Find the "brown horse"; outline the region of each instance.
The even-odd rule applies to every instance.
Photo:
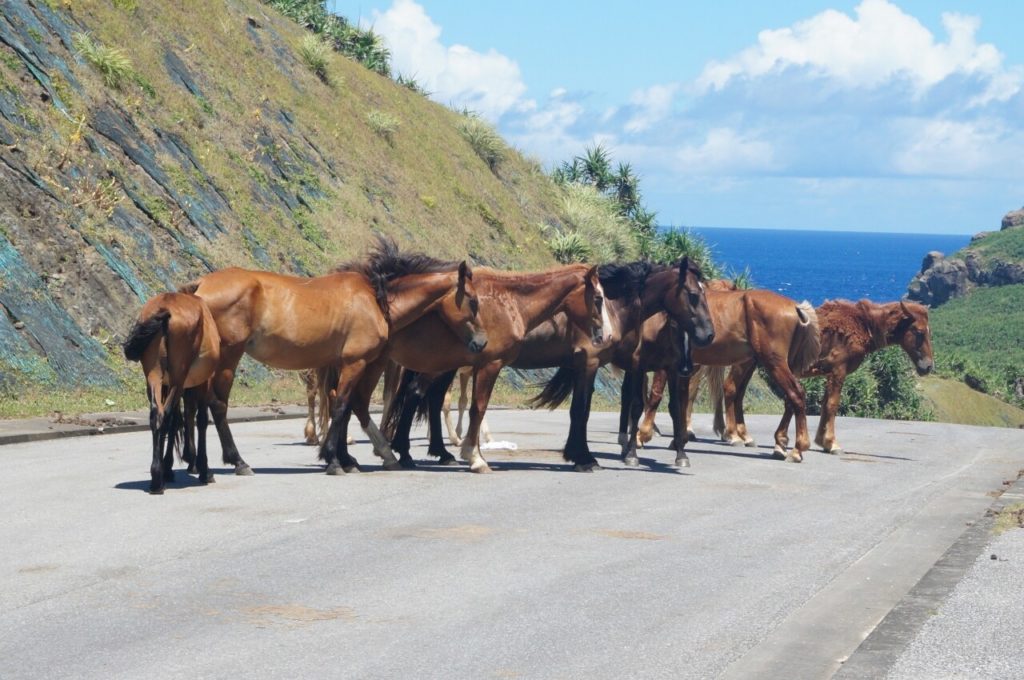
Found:
[[[581,345],[575,342],[566,324],[557,317],[539,327],[528,335],[522,352],[513,365],[519,368],[558,367],[556,372],[532,403],[553,408],[563,403],[571,391],[570,428],[563,454],[566,460],[573,461],[578,472],[600,469],[588,448],[587,426],[595,377],[599,366],[609,363],[626,371],[637,371],[643,360],[639,349],[643,336],[642,328],[654,317],[661,318],[660,327],[670,328],[666,336],[667,350],[674,358],[682,337],[693,338],[698,345],[707,345],[714,337],[714,328],[711,322],[700,271],[696,264],[685,257],[676,268],[641,262],[622,265],[601,265],[600,275],[612,331],[601,345]],[[678,465],[688,464],[686,456],[677,458]],[[627,464],[632,464],[635,459],[624,455]]]
[[[477,321],[478,301],[468,264],[443,262],[425,256],[400,254],[393,242],[381,238],[375,250],[364,260],[346,264],[326,276],[307,278],[233,268],[210,273],[182,289],[201,297],[209,307],[221,335],[221,356],[212,385],[213,394],[210,406],[221,442],[225,463],[234,465],[236,474],[253,474],[239,454],[226,420],[228,400],[238,362],[244,352],[271,367],[292,370],[339,366],[334,415],[351,413],[353,393],[367,366],[377,361],[384,351],[390,333],[401,330],[429,312],[438,320],[437,330],[470,355],[487,345],[486,335]],[[357,468],[355,460],[349,456],[343,426],[347,426],[347,414],[344,419],[334,418],[320,453],[330,475]],[[359,420],[387,469],[398,467],[390,448],[363,410]]]
[[[443,464],[454,464],[454,458],[445,450],[440,423],[440,403],[456,370],[470,365],[473,375],[473,396],[468,430],[462,442],[460,454],[474,472],[490,472],[490,468],[479,452],[479,433],[493,387],[501,368],[515,361],[529,332],[560,312],[565,312],[569,326],[577,330],[573,335],[578,345],[600,343],[608,323],[602,302],[604,296],[596,267],[574,264],[539,273],[514,273],[483,269],[475,270],[475,280],[481,301],[480,320],[488,335],[489,345],[479,354],[470,354],[451,337],[447,343],[434,315],[427,315],[405,329],[392,335],[389,342],[389,357],[408,369],[402,385],[407,386],[420,379],[416,374],[425,374],[429,380],[444,375],[444,380],[430,386],[430,390],[441,390],[436,396],[437,409],[430,409],[431,444],[428,453],[440,456]],[[400,388],[385,418],[385,429],[394,428],[392,446],[400,455],[404,466],[414,467],[409,451],[409,431],[424,394]],[[425,337],[436,339],[425,343]]]
[[[185,431],[180,400],[188,392],[199,412],[199,447],[196,462],[201,483],[213,482],[213,477],[208,468],[205,440],[208,388],[220,357],[220,337],[210,311],[199,297],[181,293],[164,293],[153,297],[144,304],[123,346],[125,359],[141,362],[146,381],[150,408],[150,425],[152,436],[152,456],[150,494],[162,494],[166,482],[173,481],[173,449]],[[166,452],[161,462],[161,454],[166,443]]]
[[[860,366],[869,354],[894,344],[901,346],[920,376],[928,374],[934,367],[928,311],[923,305],[911,302],[873,303],[867,300],[856,302],[835,300],[825,302],[817,309],[822,339],[820,354],[813,364],[799,373],[799,377],[825,376],[825,389],[815,443],[828,453],[837,454],[843,452],[835,438],[835,422],[845,378]],[[754,445],[743,421],[742,400],[754,366],[742,363],[733,366],[723,385],[725,408],[724,431],[718,430],[724,440],[734,444]],[[790,414],[788,407],[780,428],[787,427]]]
[[[788,420],[776,432],[775,457],[800,463],[810,443],[807,431],[805,393],[796,376],[806,370],[817,358],[820,347],[820,334],[815,310],[807,302],[799,304],[788,298],[767,290],[745,290],[741,291],[709,291],[708,300],[716,330],[716,340],[707,347],[693,349],[693,362],[703,366],[728,366],[738,363],[753,365],[760,363],[783,393],[787,409],[798,416],[795,449],[786,453]],[[689,379],[676,381],[674,390],[669,391],[677,451],[687,440],[685,411],[690,399]],[[672,402],[677,399],[679,404],[673,409]]]

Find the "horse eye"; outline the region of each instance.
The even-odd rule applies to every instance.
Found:
[[[474,315],[478,314],[478,308],[479,306],[477,298],[472,298],[469,302],[470,311]]]

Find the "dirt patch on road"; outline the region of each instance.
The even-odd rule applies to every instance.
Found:
[[[424,527],[403,529],[395,531],[392,535],[397,538],[419,538],[465,542],[478,542],[495,531],[491,528],[479,525],[463,525],[452,527]]]
[[[647,532],[623,530],[599,530],[598,533],[609,537],[630,540],[637,540],[656,541],[667,540],[667,536]]]
[[[342,606],[329,609],[318,609],[296,604],[286,604],[284,605],[265,605],[246,608],[243,611],[252,625],[262,628],[273,626],[296,627],[306,627],[318,622],[341,620],[351,620],[356,618],[355,612],[352,608]]]

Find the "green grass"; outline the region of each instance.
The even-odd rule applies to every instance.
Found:
[[[109,87],[120,90],[128,82],[132,81],[135,76],[131,61],[123,50],[98,44],[88,33],[77,33],[73,38],[74,47],[82,57],[100,72],[104,83]]]
[[[375,109],[368,112],[366,118],[367,122],[372,130],[379,136],[386,140],[389,144],[393,144],[394,136],[400,125],[399,120],[394,116],[384,111]]]
[[[936,421],[962,424],[1007,427],[1024,427],[1024,411],[988,395],[973,390],[961,382],[939,376],[930,376],[919,380],[921,387],[923,400],[934,416]]]
[[[496,171],[499,165],[506,155],[506,143],[489,123],[475,115],[468,114],[459,125],[459,131],[474,151],[488,166],[492,171]]]
[[[931,311],[930,318],[937,372],[949,377],[962,378],[968,373],[984,383],[986,391],[1006,399],[1010,398],[1010,385],[1015,378],[1024,375],[1024,311],[1024,284],[976,289],[964,298],[953,300]]]
[[[996,259],[1011,262],[1024,262],[1024,227],[1018,227],[991,233],[975,243],[966,247],[954,255],[954,257],[964,257],[970,252],[977,253],[983,262],[990,262]]]
[[[301,42],[299,48],[299,53],[303,60],[310,69],[319,79],[325,83],[329,83],[328,68],[328,56],[331,50],[330,46],[318,37],[311,34],[304,37]]]

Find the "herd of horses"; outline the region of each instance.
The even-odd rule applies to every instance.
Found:
[[[725,417],[718,427],[726,440],[750,443],[743,420],[742,396],[756,366],[761,366],[785,400],[785,412],[775,435],[775,457],[800,462],[809,447],[805,394],[798,377],[825,374],[828,388],[816,442],[827,451],[837,452],[833,424],[843,380],[871,352],[891,344],[901,344],[921,374],[932,369],[927,309],[914,303],[829,302],[817,309],[767,290],[737,290],[728,282],[704,279],[698,266],[687,257],[672,266],[640,262],[594,266],[575,263],[536,273],[508,272],[401,251],[392,240],[381,237],[367,255],[318,278],[232,268],[211,272],[173,292],[157,295],[145,303],[123,346],[126,359],[141,362],[149,395],[152,454],[150,492],[159,495],[173,478],[176,449],[202,483],[214,482],[207,458],[206,432],[211,414],[221,444],[223,459],[239,475],[253,474],[234,442],[227,420],[230,391],[243,354],[274,368],[306,371],[310,395],[317,391],[324,412],[306,425],[307,441],[318,443],[327,474],[357,471],[358,463],[349,451],[349,421],[354,413],[385,469],[413,468],[409,433],[417,415],[429,420],[429,454],[452,466],[459,462],[446,448],[440,420],[456,375],[470,388],[467,431],[451,438],[472,472],[491,471],[479,448],[484,418],[496,379],[503,367],[556,369],[532,404],[553,408],[572,398],[564,457],[580,472],[600,469],[588,446],[587,425],[597,369],[608,363],[623,372],[620,442],[624,464],[637,466],[637,443],[650,440],[654,411],[667,384],[676,466],[688,466],[686,432],[697,381],[706,374],[724,401]],[[383,376],[386,408],[379,428],[370,418],[370,401]],[[796,417],[795,448],[788,450],[788,425]],[[655,372],[649,399],[645,389],[647,373]]]

